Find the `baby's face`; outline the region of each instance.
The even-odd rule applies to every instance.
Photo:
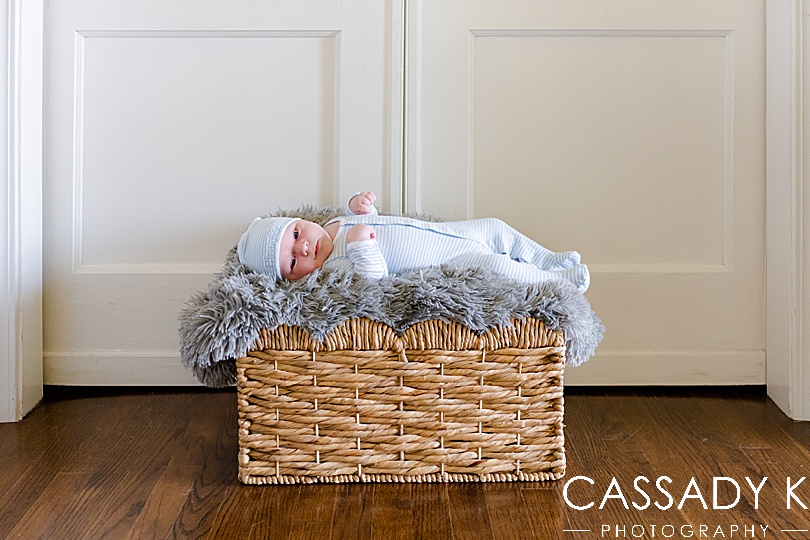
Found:
[[[324,262],[333,250],[333,242],[328,233],[318,224],[302,220],[297,220],[289,225],[280,239],[280,247],[279,260],[282,278],[289,280],[297,280],[309,274],[322,266]]]

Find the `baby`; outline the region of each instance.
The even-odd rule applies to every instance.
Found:
[[[273,276],[277,279],[298,280],[319,268],[346,270],[374,279],[413,268],[433,266],[449,263],[462,268],[487,267],[500,274],[524,283],[532,283],[553,280],[566,280],[574,284],[580,292],[585,292],[590,284],[588,268],[580,262],[580,255],[574,251],[555,253],[541,246],[500,220],[492,218],[436,223],[396,216],[379,216],[374,206],[375,194],[367,191],[353,195],[346,208],[346,216],[333,219],[324,226],[300,219],[283,217],[255,219],[241,237],[237,249],[240,262],[253,271]]]

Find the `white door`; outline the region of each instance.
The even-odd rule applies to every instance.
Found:
[[[679,2],[620,0],[608,4],[599,1],[445,0],[409,2],[408,65],[407,208],[459,219],[497,215],[541,243],[557,250],[578,249],[593,273],[588,298],[608,329],[594,360],[565,374],[567,384],[711,384],[764,383],[764,0]]]
[[[399,39],[392,39],[392,21],[398,16],[390,2],[349,1],[197,1],[192,4],[151,0],[64,0],[46,2],[45,26],[44,315],[45,383],[94,384],[175,384],[193,381],[178,363],[177,315],[187,298],[207,284],[246,225],[255,216],[306,202],[324,205],[342,201],[359,189],[376,189],[384,208],[400,208],[400,183],[399,128],[397,99],[400,64],[391,65]]]

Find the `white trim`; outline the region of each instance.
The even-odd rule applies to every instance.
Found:
[[[421,1],[406,1],[406,14],[405,34],[406,38],[404,59],[405,63],[404,106],[405,136],[404,152],[403,189],[404,197],[403,208],[409,212],[421,212],[422,210],[421,141],[422,51],[422,26]]]
[[[74,274],[134,274],[139,275],[152,274],[210,275],[219,272],[222,268],[222,264],[188,263],[146,263],[142,264],[84,264],[74,269]]]
[[[799,104],[796,119],[801,125],[798,144],[796,149],[798,161],[796,171],[801,186],[810,186],[810,167],[805,166],[810,160],[810,115],[804,104],[809,96],[807,89],[810,78],[810,34],[807,24],[810,19],[810,4],[805,0],[798,27],[799,32],[797,65],[801,71],[801,76],[797,76],[796,87],[800,93],[798,97]],[[794,369],[793,390],[792,394],[793,410],[792,419],[810,420],[810,335],[808,325],[810,318],[805,318],[800,332],[803,337],[802,360]],[[810,224],[810,220],[803,220],[803,241],[799,248],[803,258],[810,249],[810,231],[806,230]],[[805,266],[802,273],[802,291],[810,291],[810,267]],[[803,196],[797,199],[803,209],[810,208],[810,190],[802,188]],[[810,295],[802,294],[801,299],[802,310],[807,309],[810,304]]]
[[[672,351],[598,351],[593,358],[581,366],[565,369],[565,386],[595,385],[602,386],[671,386],[675,380],[680,386],[732,385],[760,385],[765,383],[766,368],[764,351],[759,350],[727,351],[708,351],[694,350]]]
[[[805,245],[803,212],[802,137],[802,0],[774,0],[766,3],[766,132],[767,136],[766,205],[766,338],[768,394],[789,417],[797,419],[810,419],[810,384],[807,380],[809,370],[803,368],[810,358],[810,349],[803,337],[805,303],[804,282],[810,278],[803,265],[803,249]]]
[[[236,30],[215,29],[211,30],[190,30],[182,29],[160,30],[131,30],[113,29],[111,30],[77,30],[76,33],[82,38],[146,38],[150,39],[157,38],[178,38],[182,39],[195,38],[332,38],[338,37],[342,33],[338,30]]]
[[[588,265],[591,274],[658,274],[662,273],[667,274],[724,274],[731,273],[732,270],[729,264],[693,264],[663,263],[594,263]],[[725,257],[726,261],[730,261],[730,257]]]
[[[191,372],[182,366],[179,351],[161,351],[95,351],[47,352],[44,358],[44,383],[50,385],[69,385],[73,386],[96,385],[127,386],[200,386]],[[162,382],[156,384],[156,379]]]
[[[580,367],[566,369],[565,384],[569,386],[593,385],[595,380],[599,386],[630,385],[671,385],[674,379],[681,385],[748,385],[765,383],[765,351],[685,351],[599,351],[595,357]],[[55,385],[154,385],[155,380],[160,379],[163,385],[180,386],[200,386],[189,372],[182,367],[177,351],[144,351],[136,353],[124,351],[72,351],[68,352],[48,352],[45,357],[45,383]]]
[[[7,377],[0,384],[0,421],[18,421],[38,403],[42,396],[42,116],[43,104],[43,0],[10,0],[5,4],[8,26],[8,38],[6,54],[8,61],[7,141],[6,186],[7,230],[5,247],[2,251],[7,272],[4,281],[3,299],[5,308],[2,332]]]
[[[405,125],[403,121],[405,110],[405,102],[404,98],[406,81],[405,77],[406,21],[406,0],[392,0],[389,4],[391,11],[388,24],[389,46],[388,79],[388,125],[389,147],[388,152],[389,180],[388,207],[392,213],[403,213],[405,209],[405,195],[403,191],[405,172],[403,161],[405,153]]]
[[[0,155],[0,166],[6,187],[0,194],[1,203],[6,210],[7,219],[0,222],[0,241],[4,241],[0,254],[4,259],[0,267],[0,280],[3,284],[0,294],[0,306],[4,307],[0,315],[0,343],[2,343],[2,358],[12,359],[16,357],[16,340],[12,341],[12,337],[16,334],[15,327],[17,316],[16,302],[14,300],[12,277],[12,261],[16,258],[11,233],[14,221],[14,199],[12,195],[13,175],[10,170],[10,150]],[[1,143],[7,150],[11,149],[9,142],[12,137],[9,121],[12,117],[11,110],[11,80],[9,67],[11,27],[8,0],[1,0],[0,5],[0,25],[7,30],[7,39],[1,43],[0,72],[5,74],[2,89],[2,98],[7,107],[0,110],[0,123],[2,127],[0,133]],[[0,421],[11,421],[19,419],[16,411],[18,402],[17,389],[16,361],[8,361],[0,365]]]
[[[726,38],[732,34],[732,30],[724,29],[612,29],[605,28],[585,29],[564,28],[556,29],[539,28],[535,29],[493,28],[479,29],[473,28],[468,31],[476,37],[560,37],[568,38],[597,37],[651,37],[655,38],[664,37],[717,37]]]
[[[19,276],[21,340],[20,345],[20,400],[17,412],[20,418],[33,408],[41,399],[43,394],[42,359],[42,247],[43,239],[42,216],[43,186],[43,68],[44,0],[13,0],[17,14],[19,34],[17,40],[20,48],[14,53],[19,59],[17,70],[19,76],[17,112],[18,116],[19,137],[16,142],[19,160],[18,178],[19,182]]]

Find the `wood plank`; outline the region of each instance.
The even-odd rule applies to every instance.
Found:
[[[289,539],[292,529],[292,521],[298,513],[307,511],[299,505],[301,489],[300,485],[276,485],[272,486],[263,486],[259,488],[262,492],[261,505],[256,517],[256,520],[249,536],[250,540],[264,540],[269,539],[276,540]]]
[[[537,539],[550,538],[559,531],[552,526],[558,521],[554,519],[553,513],[543,512],[543,524],[533,521],[528,523],[527,518],[535,509],[527,507],[521,494],[520,484],[510,482],[506,483],[489,483],[482,486],[486,510],[496,538],[506,540]]]
[[[777,407],[763,399],[761,403],[743,399],[732,400],[716,399],[711,404],[701,400],[699,404],[702,409],[713,414],[717,418],[722,418],[727,433],[740,433],[738,442],[740,450],[747,459],[735,473],[742,483],[742,477],[749,476],[756,486],[767,477],[756,502],[746,483],[742,485],[743,496],[740,502],[741,511],[749,513],[755,511],[772,530],[773,534],[782,537],[792,537],[807,538],[807,534],[782,533],[783,530],[810,530],[810,516],[793,501],[792,509],[787,509],[787,482],[790,477],[793,484],[808,474],[805,464],[810,462],[810,448],[804,443],[810,433],[810,425],[792,421],[782,414],[773,415],[771,411]],[[810,507],[810,488],[806,481],[793,492]],[[758,508],[752,508],[758,502]]]
[[[125,428],[129,421],[135,421],[145,402],[158,405],[158,398],[148,401],[116,397],[120,404],[116,412],[83,421],[92,427],[85,437],[71,445],[72,451],[66,460],[55,460],[49,468],[56,473],[53,482],[49,482],[10,534],[25,537],[99,537],[99,530],[112,526],[129,513],[129,508],[114,515],[108,511],[111,503],[119,497],[132,502],[137,511],[131,485],[127,480],[132,475],[139,484],[154,471],[149,465],[160,466],[149,446],[153,441],[147,436],[136,440],[130,429]],[[80,410],[83,399],[69,405]],[[108,400],[102,397],[100,404]]]
[[[652,463],[644,442],[651,438],[650,418],[641,411],[627,412],[638,398],[634,396],[620,396],[598,393],[584,398],[581,403],[582,415],[590,418],[588,425],[601,439],[605,453],[596,460],[583,463],[584,467],[578,470],[576,465],[568,477],[586,476],[595,482],[591,487],[584,481],[578,483],[576,491],[572,486],[570,496],[572,500],[576,497],[579,505],[594,503],[590,509],[579,511],[566,505],[564,513],[567,518],[566,529],[586,529],[603,535],[603,524],[611,527],[610,536],[621,535],[623,526],[632,535],[631,526],[640,525],[651,536],[651,526],[660,524],[663,517],[654,506],[654,500],[645,510],[638,509],[634,504],[644,507],[648,501],[633,488],[636,477],[647,477],[654,483],[658,473]],[[687,519],[677,508],[666,512],[665,522],[677,527],[687,523]],[[641,483],[641,487],[653,498],[653,486]],[[576,457],[580,450],[572,443],[571,452]]]
[[[335,540],[348,539],[367,539],[372,538],[373,522],[373,501],[374,485],[366,484],[344,484],[341,491],[337,495],[337,501],[333,517],[331,538]]]
[[[164,470],[137,517],[128,536],[132,539],[147,538],[163,538],[169,533],[187,497],[190,488],[200,471],[201,464],[189,465],[181,458],[174,456]]]
[[[186,411],[188,421],[182,433],[174,439],[174,452],[171,458],[145,503],[129,534],[129,538],[163,538],[174,526],[177,519],[205,465],[205,458],[215,444],[214,432],[226,426],[217,426],[218,420],[209,417],[208,410],[227,409],[232,406],[231,397],[227,392],[199,398],[197,404],[190,403]]]
[[[483,494],[484,490],[482,484],[472,483],[458,483],[448,485],[448,492],[449,514],[453,538],[458,540],[477,539],[487,539],[496,538],[495,533]]]
[[[382,483],[374,485],[372,517],[372,531],[374,539],[387,540],[400,540],[413,537],[412,484],[388,484]]]
[[[92,436],[100,428],[96,423],[84,421],[88,413],[102,420],[113,413],[108,406],[98,403],[84,403],[77,407],[60,403],[45,402],[39,406],[22,421],[18,423],[0,424],[0,484],[3,488],[0,492],[0,537],[6,537],[21,518],[25,515],[58,473],[64,461],[69,458],[85,438]]]
[[[291,532],[290,539],[301,540],[318,540],[330,538],[332,534],[332,526],[337,497],[342,491],[342,486],[331,484],[322,485],[313,484],[301,486],[298,504],[303,511],[290,511],[292,518],[290,525]]]
[[[549,484],[540,482],[530,484],[523,486],[517,486],[519,495],[522,500],[521,512],[513,526],[518,534],[523,528],[523,535],[528,538],[553,538],[561,534],[567,528],[564,505],[562,503],[562,486],[561,481]]]
[[[9,533],[8,538],[81,538],[83,531],[77,530],[78,524],[74,521],[64,518],[85,504],[86,496],[85,487],[93,473],[85,473],[57,473],[48,484],[47,488],[37,500],[37,504],[32,505],[23,517]],[[71,536],[57,536],[56,529],[63,535],[67,533]]]
[[[721,419],[715,414],[706,414],[700,407],[701,399],[675,394],[656,396],[655,401],[647,400],[641,402],[642,410],[649,413],[650,436],[643,439],[642,443],[659,475],[665,474],[673,479],[670,491],[674,499],[674,505],[679,505],[688,491],[689,495],[697,495],[697,490],[688,488],[693,478],[708,508],[703,507],[703,501],[693,498],[685,499],[681,512],[694,527],[705,525],[712,528],[707,534],[714,534],[719,526],[727,535],[733,526],[755,526],[763,521],[764,517],[757,511],[719,511],[712,508],[712,497],[713,477],[735,476],[746,458],[738,447],[745,434],[728,430]],[[622,409],[625,414],[630,414],[630,407],[628,403]],[[706,403],[711,403],[713,398],[709,395],[701,400]],[[669,517],[669,511],[661,515],[665,519]]]
[[[262,495],[278,486],[248,486],[233,484],[223,487],[223,501],[211,527],[210,537],[214,538],[243,540],[251,537],[252,532],[259,521],[259,516],[264,500]]]
[[[189,449],[186,458],[190,464],[197,460],[201,465],[200,471],[190,488],[170,534],[173,538],[199,538],[208,536],[223,502],[221,487],[237,483],[237,457],[238,453],[236,401],[235,393],[220,393],[210,395],[196,404],[192,412],[197,420],[187,432],[185,448]],[[194,448],[202,449],[201,456]]]
[[[447,484],[433,484],[414,484],[410,492],[413,499],[412,515],[413,531],[413,538],[451,538],[452,528],[448,511],[449,502]]]

